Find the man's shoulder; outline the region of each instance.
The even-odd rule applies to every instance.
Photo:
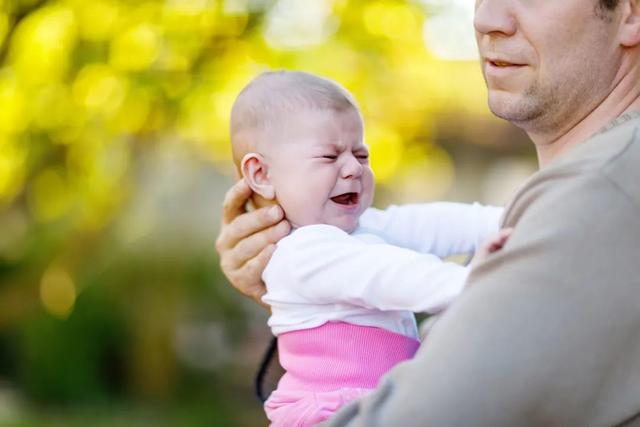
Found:
[[[637,184],[640,179],[640,120],[634,120],[595,136],[531,177],[515,196],[505,215],[505,225],[515,225],[524,212],[537,205],[544,205],[548,215],[556,220],[561,219],[561,210],[584,210],[617,200],[623,200],[640,212],[640,188]]]
[[[640,187],[638,184],[640,181],[640,120],[635,120],[635,126],[626,128],[626,133],[618,135],[617,149],[602,166],[600,173],[614,185],[625,195],[625,197],[633,203],[637,209],[640,209]]]
[[[574,174],[585,177],[590,172],[599,173],[606,172],[607,175],[622,173],[626,172],[617,168],[625,163],[637,161],[640,157],[640,117],[635,118],[621,123],[616,126],[607,128],[603,131],[593,136],[579,145],[550,165],[546,170],[542,171],[542,175],[549,174]],[[627,172],[638,174],[640,170],[635,169]]]
[[[577,147],[564,158],[560,159],[556,166],[558,168],[564,168],[605,172],[610,176],[612,172],[624,174],[625,170],[616,170],[625,163],[636,162],[640,157],[640,116],[632,119],[608,128],[592,137]],[[631,172],[638,173],[637,168]]]

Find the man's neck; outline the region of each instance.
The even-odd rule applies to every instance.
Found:
[[[633,113],[640,110],[640,87],[637,83],[636,72],[628,74],[622,78],[607,97],[595,108],[581,118],[576,120],[565,128],[555,134],[538,134],[534,131],[527,133],[535,144],[540,167],[544,168],[555,159],[609,126],[620,117],[625,121],[632,118]],[[624,115],[627,119],[622,118]]]
[[[631,120],[640,118],[640,112],[639,108],[634,110],[630,110],[617,117],[616,119],[610,122],[598,132],[593,136],[600,134],[605,133],[617,127],[622,125]]]

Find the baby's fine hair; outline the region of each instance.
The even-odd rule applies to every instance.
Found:
[[[333,110],[339,112],[352,109],[360,114],[356,101],[349,92],[336,82],[306,72],[281,70],[265,72],[253,79],[240,93],[234,103],[231,113],[231,124],[230,128],[235,160],[238,161],[239,149],[238,145],[246,145],[246,143],[236,143],[236,139],[239,134],[246,131],[253,132],[262,130],[268,126],[276,125],[284,119],[287,114],[307,110]]]

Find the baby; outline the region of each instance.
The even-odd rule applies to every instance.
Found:
[[[265,404],[265,410],[273,426],[311,426],[324,421],[342,406],[375,388],[381,376],[398,363],[411,358],[420,346],[413,312],[435,313],[447,307],[463,290],[469,269],[441,259],[452,254],[473,253],[482,246],[478,244],[497,232],[502,209],[472,204],[439,203],[391,207],[384,211],[370,208],[374,193],[374,176],[369,164],[369,152],[364,142],[362,116],[353,97],[335,82],[302,72],[279,71],[263,73],[246,86],[236,100],[231,113],[231,138],[235,163],[254,193],[253,203],[258,207],[276,203],[281,205],[294,231],[280,242],[262,276],[268,289],[263,301],[271,306],[270,328],[277,338],[280,362],[286,372]],[[507,238],[503,233],[484,246],[484,255],[499,248]]]

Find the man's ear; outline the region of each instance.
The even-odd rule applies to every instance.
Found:
[[[620,5],[624,8],[623,13],[623,18],[620,39],[621,44],[626,47],[634,47],[640,44],[640,0],[626,0]]]
[[[242,175],[250,187],[255,193],[268,200],[275,200],[275,190],[269,178],[268,166],[263,157],[263,156],[257,153],[248,153],[243,158],[240,165]]]

